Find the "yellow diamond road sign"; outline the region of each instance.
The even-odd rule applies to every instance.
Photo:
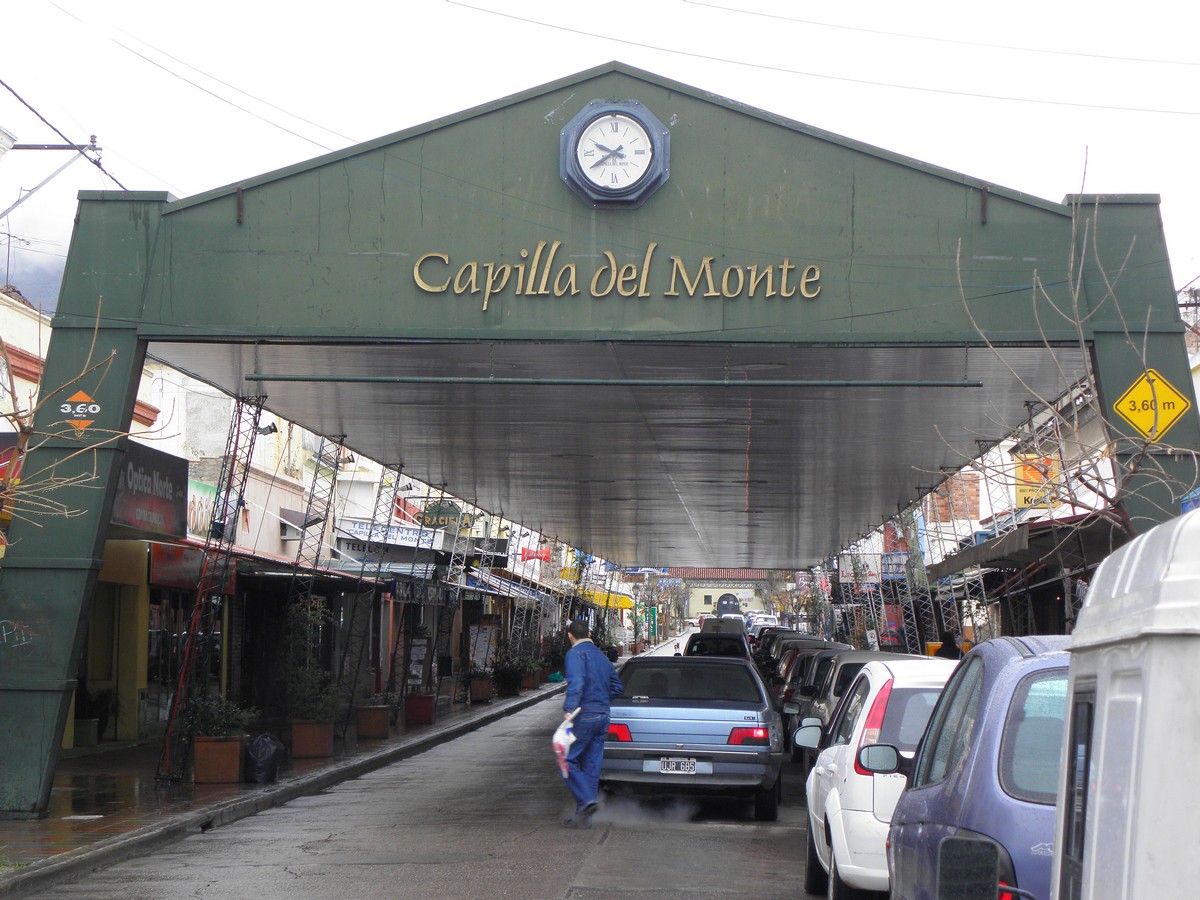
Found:
[[[1190,403],[1180,392],[1153,369],[1147,369],[1129,388],[1114,405],[1114,409],[1145,438],[1152,440],[1161,440],[1166,433],[1190,408]]]

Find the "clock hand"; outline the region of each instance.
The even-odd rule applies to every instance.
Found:
[[[596,168],[605,164],[611,159],[615,157],[622,159],[625,159],[625,154],[620,152],[623,148],[623,144],[614,150],[608,150],[602,147],[607,153],[589,168]]]

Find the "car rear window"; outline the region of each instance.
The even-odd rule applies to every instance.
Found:
[[[698,663],[684,666],[665,663],[661,665],[649,664],[626,667],[621,673],[624,686],[623,698],[644,697],[651,699],[682,700],[710,700],[755,703],[764,702],[757,682],[749,671],[741,666]]]
[[[744,643],[740,636],[734,635],[707,634],[693,637],[686,646],[686,656],[711,656],[746,657],[746,651]]]
[[[881,729],[879,742],[893,745],[902,751],[914,751],[922,736],[941,691],[941,688],[899,688],[892,690]]]
[[[1019,683],[1011,701],[1005,723],[1000,752],[999,771],[1001,786],[1011,796],[1030,802],[1045,804],[1055,804],[1064,729],[1068,673],[1066,667],[1030,674]]]

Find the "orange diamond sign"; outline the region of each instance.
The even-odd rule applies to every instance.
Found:
[[[60,405],[60,412],[65,415],[76,417],[67,419],[67,423],[77,430],[81,432],[91,425],[95,421],[94,417],[100,412],[101,408],[90,395],[81,390],[69,397],[67,402]],[[82,418],[87,415],[91,418]]]
[[[1190,402],[1172,385],[1153,369],[1147,369],[1127,390],[1114,405],[1114,409],[1145,438],[1152,440],[1161,440],[1172,426],[1190,409]]]

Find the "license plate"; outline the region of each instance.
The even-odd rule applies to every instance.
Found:
[[[660,773],[669,774],[696,774],[696,760],[693,758],[685,758],[665,757],[660,759]]]

